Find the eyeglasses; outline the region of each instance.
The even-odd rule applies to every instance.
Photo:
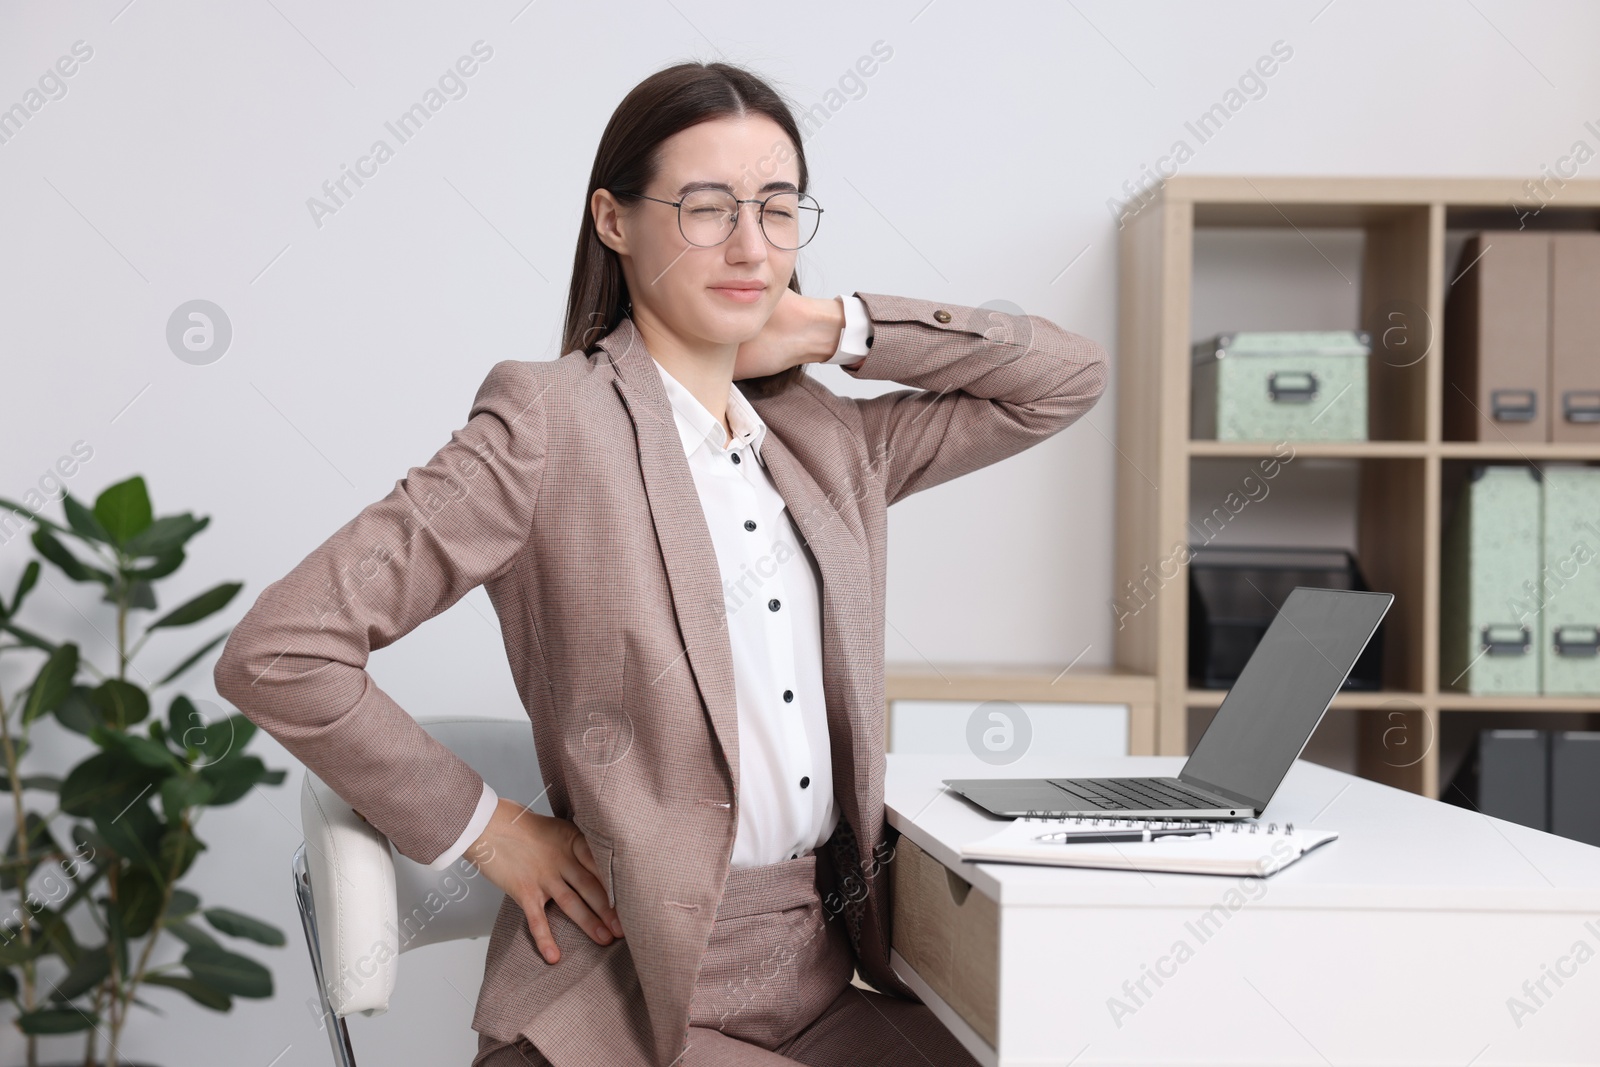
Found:
[[[741,204],[758,204],[757,221],[767,240],[781,250],[796,250],[806,245],[816,234],[823,210],[810,195],[786,191],[775,193],[763,199],[737,199],[731,193],[714,189],[702,189],[690,193],[677,202],[636,194],[641,198],[677,208],[680,233],[687,242],[698,247],[714,247],[724,242],[735,231]]]

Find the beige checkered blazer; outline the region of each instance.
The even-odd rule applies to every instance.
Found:
[[[214,672],[218,692],[283,744],[413,860],[429,863],[460,836],[481,795],[480,776],[420,728],[366,673],[367,658],[484,584],[498,614],[518,693],[530,718],[551,808],[586,833],[627,938],[544,963],[518,906],[507,896],[491,941],[473,1029],[496,1037],[604,1044],[622,1030],[664,1066],[684,1049],[689,1002],[730,862],[739,767],[734,681],[719,566],[661,380],[631,320],[625,318],[592,353],[494,364],[477,393],[468,422],[438,451],[266,589],[232,633]],[[1043,318],[904,297],[859,293],[871,317],[874,343],[853,378],[892,380],[911,387],[864,400],[839,397],[809,372],[799,385],[752,403],[769,427],[762,455],[821,571],[824,680],[840,824],[830,843],[846,891],[843,913],[862,977],[880,990],[915,996],[888,968],[887,829],[883,816],[886,508],[900,499],[1018,453],[1067,427],[1095,403],[1108,377],[1104,348]],[[638,978],[633,987],[614,961],[625,945]],[[577,930],[551,905],[553,930]]]

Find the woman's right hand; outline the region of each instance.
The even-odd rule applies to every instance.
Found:
[[[591,850],[584,835],[572,821],[539,814],[502,796],[488,826],[465,854],[491,882],[516,901],[525,913],[530,931],[542,956],[551,965],[559,961],[560,951],[550,931],[545,910],[546,901],[554,900],[568,917],[599,944],[606,945],[623,936],[619,918],[609,903]]]

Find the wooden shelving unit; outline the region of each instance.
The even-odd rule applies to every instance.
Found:
[[[1181,755],[1190,751],[1189,709],[1215,709],[1224,693],[1188,688],[1186,575],[1152,582],[1152,570],[1190,541],[1190,481],[1194,463],[1272,456],[1274,443],[1201,441],[1190,439],[1190,362],[1195,234],[1208,228],[1275,228],[1288,232],[1331,227],[1360,231],[1362,252],[1358,321],[1347,325],[1372,332],[1375,349],[1369,365],[1369,439],[1362,442],[1293,442],[1294,456],[1344,461],[1354,466],[1358,481],[1356,553],[1371,587],[1397,594],[1384,628],[1384,690],[1340,693],[1330,713],[1358,716],[1358,773],[1435,798],[1440,792],[1439,738],[1446,714],[1600,712],[1600,698],[1472,696],[1450,691],[1439,679],[1440,534],[1453,474],[1474,462],[1600,461],[1600,446],[1450,441],[1443,439],[1443,323],[1452,264],[1446,262],[1447,232],[1518,228],[1513,203],[1532,209],[1524,178],[1471,179],[1305,178],[1179,175],[1123,223],[1119,272],[1117,550],[1114,575],[1117,596],[1145,590],[1116,633],[1115,666],[1155,677],[1156,752]],[[1600,229],[1600,180],[1568,181],[1527,224],[1543,229]],[[1413,308],[1407,328],[1428,330],[1424,357],[1391,358],[1379,343],[1397,308]]]

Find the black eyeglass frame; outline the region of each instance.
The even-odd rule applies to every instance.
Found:
[[[820,230],[821,214],[825,211],[810,194],[798,194],[793,190],[779,190],[762,199],[742,199],[731,197],[735,204],[733,225],[722,239],[712,245],[701,245],[689,240],[682,226],[681,207],[685,200],[669,201],[642,194],[630,194],[635,197],[673,206],[677,212],[680,234],[686,242],[697,248],[715,248],[726,242],[736,231],[740,209],[737,205],[754,204],[759,206],[757,224],[765,240],[776,248],[787,251],[797,251],[809,244]],[[767,201],[780,195],[797,195],[812,202],[815,207],[808,209],[817,212],[817,228],[804,243],[794,248],[787,248],[776,244],[764,230],[764,208]]]

